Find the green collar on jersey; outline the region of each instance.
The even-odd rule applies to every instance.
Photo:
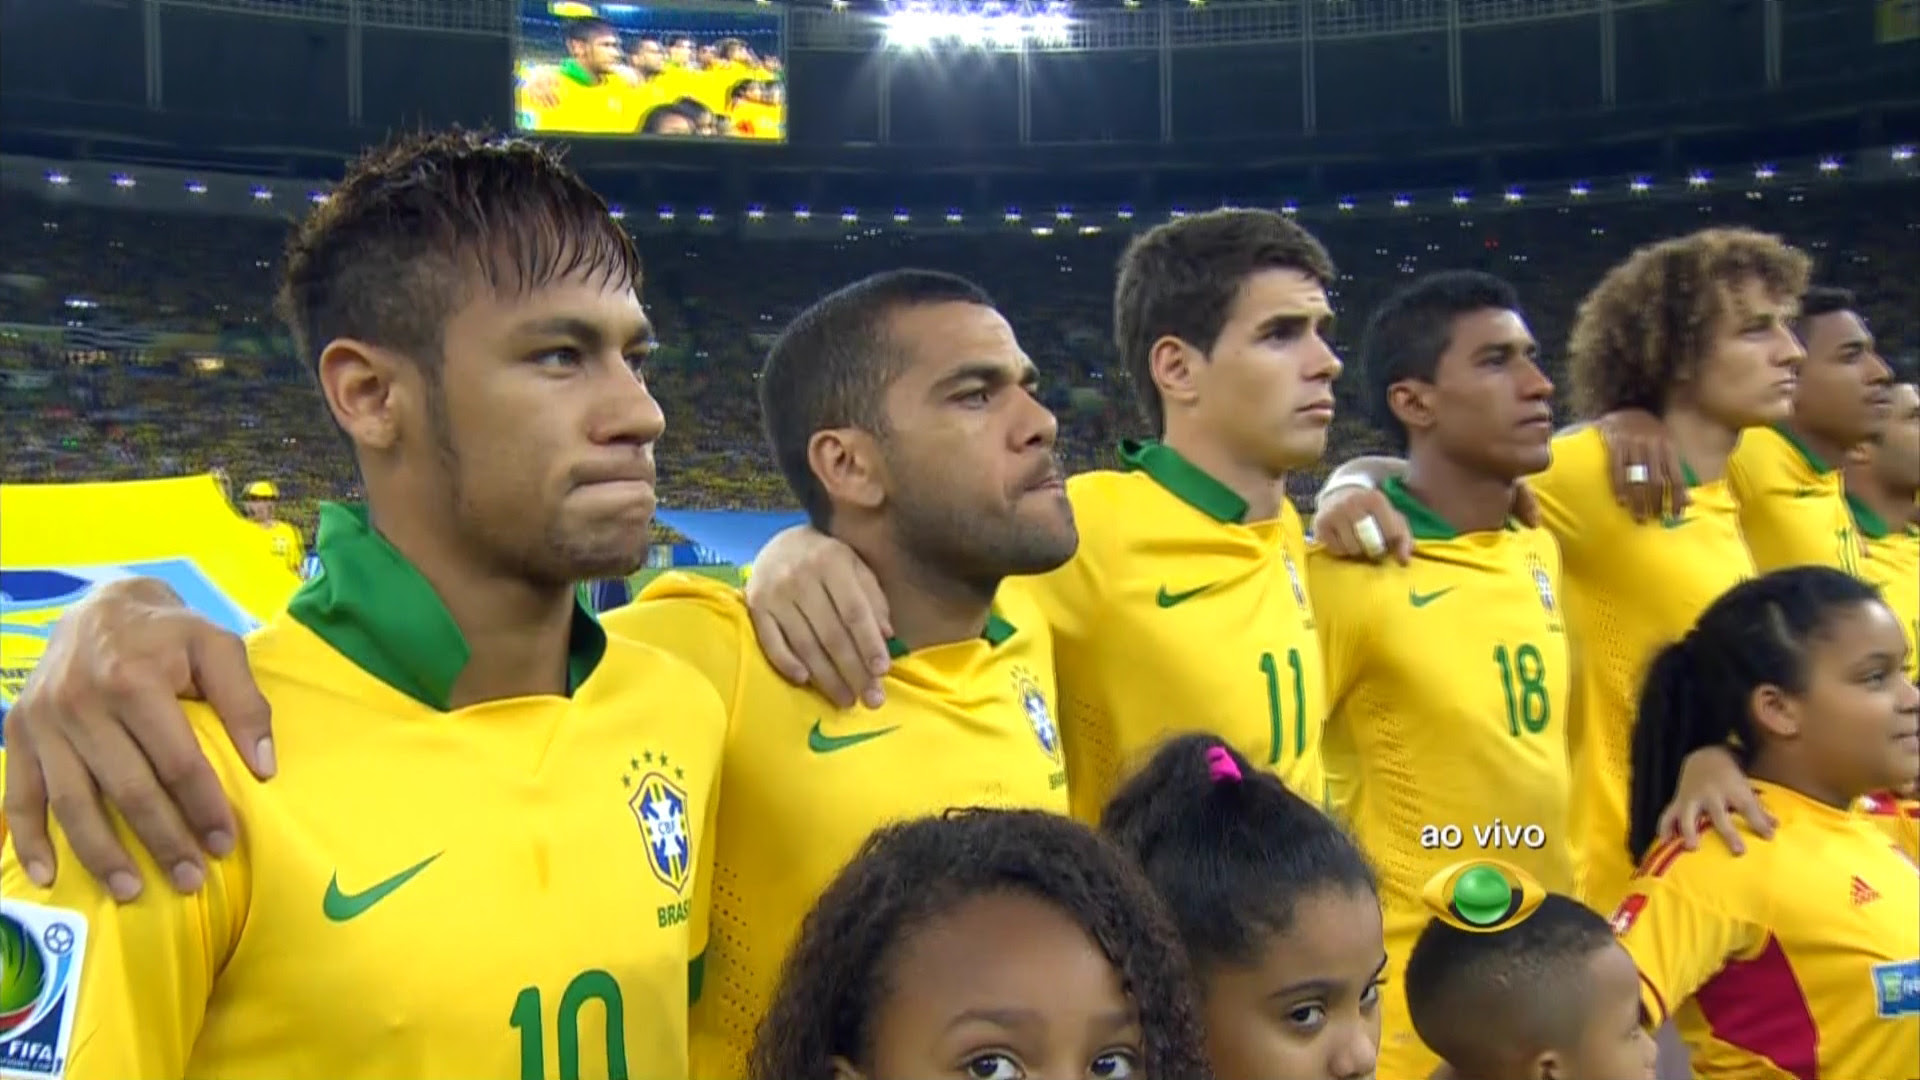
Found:
[[[1884,539],[1895,532],[1887,521],[1854,494],[1849,493],[1845,496],[1856,524],[1862,535],[1870,539]],[[1920,526],[1908,525],[1904,532],[1920,534]]]
[[[1142,472],[1176,497],[1222,523],[1243,523],[1249,508],[1248,504],[1229,488],[1187,460],[1175,450],[1156,440],[1128,441],[1121,442],[1119,454],[1125,470]]]
[[[558,73],[563,77],[577,84],[584,86],[593,86],[598,85],[599,79],[587,70],[577,60],[569,59],[558,66]]]
[[[360,668],[407,696],[437,710],[448,711],[451,688],[471,657],[465,638],[430,583],[392,545],[372,528],[365,505],[322,503],[314,549],[321,568],[290,600],[287,613]],[[569,694],[591,674],[606,651],[606,635],[577,591],[568,652]]]
[[[1423,503],[1406,487],[1402,477],[1387,477],[1380,485],[1381,494],[1407,519],[1410,533],[1415,540],[1451,540],[1461,535],[1458,530]],[[1513,522],[1509,519],[1505,528],[1513,529]]]
[[[1792,447],[1809,466],[1818,474],[1829,474],[1835,471],[1835,466],[1829,464],[1809,447],[1803,441],[1784,425],[1774,425],[1773,430]]]
[[[980,638],[992,646],[998,646],[1008,640],[1015,632],[1016,628],[996,613],[990,612]],[[911,651],[905,643],[896,638],[889,638],[885,641],[889,657],[895,659],[904,658]]]

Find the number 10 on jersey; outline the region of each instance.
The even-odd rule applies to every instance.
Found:
[[[1287,718],[1283,703],[1283,682],[1290,685],[1292,732],[1292,755],[1296,758],[1304,754],[1306,738],[1306,691],[1302,659],[1298,649],[1288,649],[1284,658],[1285,672],[1272,652],[1261,653],[1259,667],[1265,681],[1270,731],[1270,751],[1267,764],[1279,765],[1287,744]]]

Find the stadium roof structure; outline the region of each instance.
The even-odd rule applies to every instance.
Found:
[[[633,206],[811,208],[959,207],[969,216],[1008,206],[1149,205],[1462,189],[1730,168],[1920,143],[1920,15],[1911,26],[1860,0],[1735,4],[1682,0],[988,0],[666,0],[646,10],[763,12],[780,25],[787,95],[785,146],[722,140],[575,138],[571,160]],[[513,117],[512,66],[522,0],[152,0],[143,3],[10,6],[0,78],[0,152],[34,158],[103,161],[313,181],[336,175],[347,157],[396,128],[503,125]]]

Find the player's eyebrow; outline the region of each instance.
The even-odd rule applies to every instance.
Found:
[[[942,396],[961,386],[971,383],[982,383],[988,386],[999,386],[1017,382],[1023,385],[1029,385],[1037,382],[1039,375],[1037,367],[1029,360],[1023,359],[1017,370],[1017,376],[1004,363],[980,362],[967,363],[937,380],[931,390],[933,396]]]
[[[1534,355],[1539,349],[1538,342],[1530,338],[1526,339],[1513,339],[1490,342],[1482,345],[1477,351],[1477,355],[1486,356],[1515,352]]]
[[[604,327],[589,320],[571,316],[557,316],[523,325],[518,331],[524,336],[553,336],[573,338],[594,348],[609,340]],[[621,343],[625,345],[651,341],[653,337],[653,328],[649,322],[643,320],[634,325]]]
[[[1277,312],[1268,316],[1256,328],[1256,336],[1264,336],[1280,330],[1287,329],[1293,324],[1305,323],[1319,330],[1323,336],[1330,334],[1335,323],[1335,315],[1330,308],[1315,306]]]

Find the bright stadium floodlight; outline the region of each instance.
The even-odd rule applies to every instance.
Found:
[[[978,5],[967,5],[948,0],[899,0],[880,19],[888,48],[922,51],[941,44],[952,44],[962,48],[983,48],[999,51],[1020,51],[1030,48],[1059,48],[1069,44],[1071,20],[1066,4],[1057,0],[1046,3],[1005,3],[994,0]]]

